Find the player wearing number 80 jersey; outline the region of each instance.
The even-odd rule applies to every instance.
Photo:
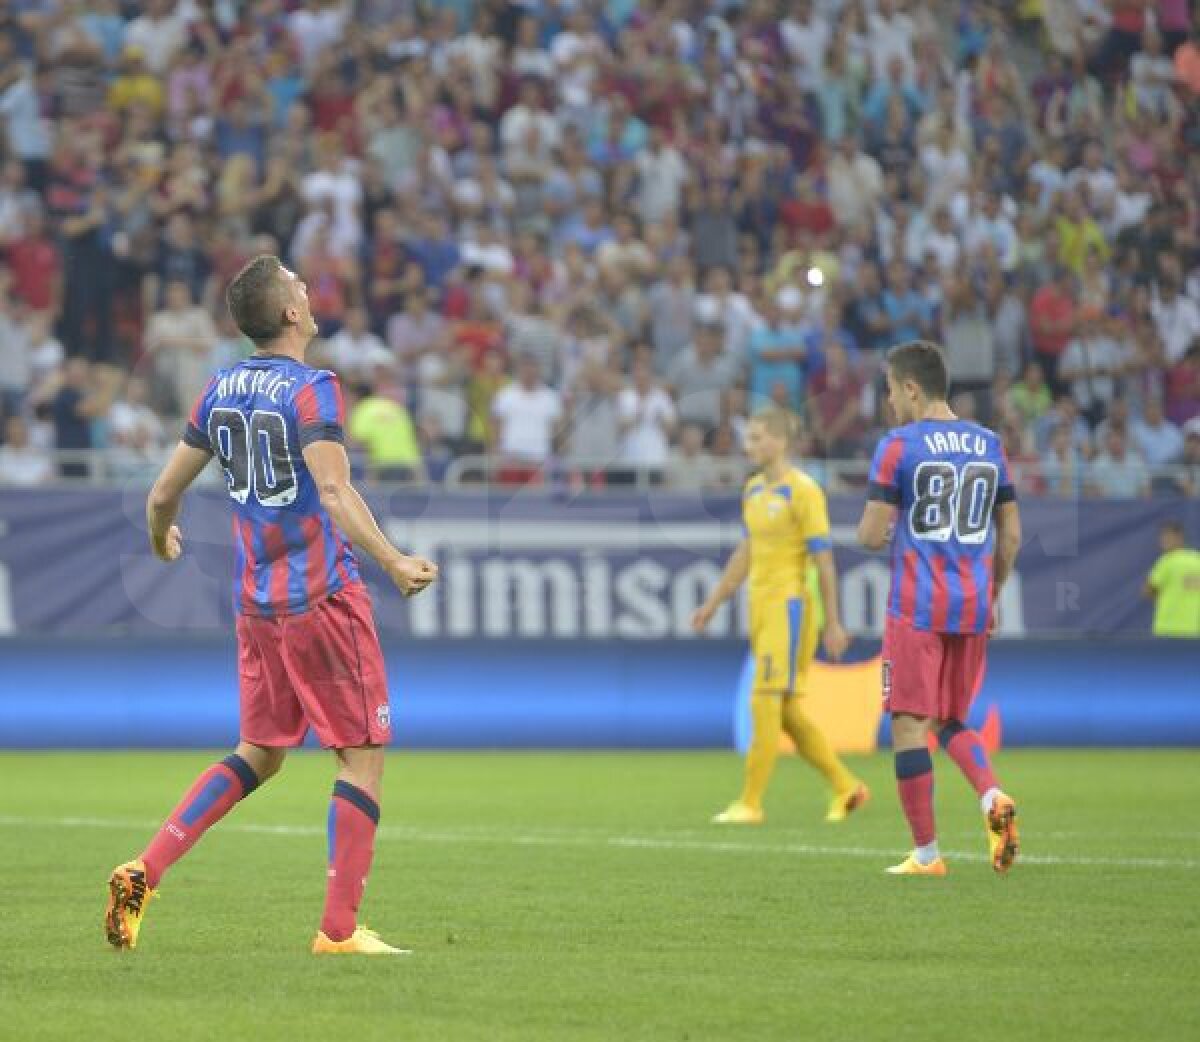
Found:
[[[892,550],[892,578],[887,614],[921,631],[976,635],[987,631],[990,615],[994,550],[993,509],[1016,498],[998,435],[976,424],[956,419],[922,419],[895,429],[879,443],[870,470],[868,499],[898,507]]]
[[[183,436],[184,443],[214,454],[224,472],[233,504],[233,530],[237,564],[234,587],[235,607],[240,614],[269,617],[301,613],[359,579],[357,562],[349,544],[321,504],[319,492],[304,461],[303,450],[316,441],[343,441],[344,408],[340,387],[334,373],[314,369],[285,356],[255,355],[232,368],[218,372],[210,381],[194,406]]]
[[[913,342],[889,351],[887,377],[890,403],[900,425],[880,442],[871,466],[867,504],[859,529],[859,540],[870,549],[881,549],[891,540],[892,571],[883,648],[883,696],[891,717],[899,793],[917,847],[911,856],[890,871],[900,874],[942,875],[945,871],[935,839],[932,800],[932,764],[926,740],[931,728],[936,728],[944,747],[979,793],[986,818],[993,867],[1006,872],[1018,852],[1014,802],[1001,792],[978,736],[964,724],[983,677],[995,595],[1012,568],[1020,541],[1019,516],[1007,462],[995,433],[955,416],[946,403],[948,380],[943,354],[933,343]]]

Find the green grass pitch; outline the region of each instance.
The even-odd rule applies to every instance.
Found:
[[[984,840],[974,797],[948,760],[938,757],[938,822],[951,873],[945,880],[890,878],[880,870],[908,847],[885,755],[856,762],[876,794],[867,809],[840,827],[823,824],[824,794],[816,776],[798,761],[781,763],[760,830],[718,830],[705,823],[737,790],[741,764],[732,754],[394,754],[389,762],[382,827],[364,913],[385,937],[416,948],[409,959],[316,959],[307,954],[324,886],[324,821],[332,761],[319,753],[296,754],[276,780],[234,811],[170,875],[149,913],[135,954],[109,951],[100,929],[107,871],[137,850],[210,754],[10,754],[0,757],[0,848],[8,896],[0,955],[0,1040],[342,1040],[528,1042],[547,1040],[1143,1040],[1200,1038],[1200,757],[1194,752],[1012,752],[998,757],[999,772],[1020,803],[1025,857],[1008,879],[995,878],[983,860]]]

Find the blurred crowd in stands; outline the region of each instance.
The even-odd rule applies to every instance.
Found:
[[[620,483],[639,471],[684,488],[737,481],[745,419],[765,403],[787,405],[804,420],[797,454],[832,482],[844,480],[828,460],[865,460],[887,424],[880,361],[890,344],[931,337],[947,348],[957,410],[1001,431],[1024,492],[1118,496],[1200,493],[1200,21],[1182,0],[148,0],[8,0],[0,19],[0,484],[88,475],[90,464],[48,451],[106,448],[113,473],[132,474],[159,458],[209,374],[250,351],[226,315],[222,286],[251,255],[275,252],[305,279],[322,332],[310,360],[337,370],[346,389],[348,433],[372,478],[440,480],[463,457],[486,456],[476,477],[537,481],[549,462],[586,487]]]

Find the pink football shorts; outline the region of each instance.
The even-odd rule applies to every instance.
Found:
[[[271,748],[300,746],[311,726],[322,747],[341,748],[387,743],[391,737],[390,713],[385,668],[366,586],[354,582],[316,604],[307,612],[270,618],[239,614],[237,621],[241,739]]]
[[[888,712],[909,714],[941,721],[965,721],[984,679],[988,633],[955,634],[918,630],[909,621],[888,614],[885,625],[882,656],[884,706]]]

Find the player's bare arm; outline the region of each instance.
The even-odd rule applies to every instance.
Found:
[[[1011,573],[1019,550],[1021,539],[1021,530],[1019,510],[1015,500],[998,505],[994,515],[994,522],[996,530],[996,541],[993,576],[993,595],[989,633],[996,633],[1000,625],[999,595],[1004,582]]]
[[[869,550],[876,551],[886,547],[890,539],[891,528],[894,520],[895,508],[891,504],[880,501],[869,501],[866,505],[857,530],[857,538],[860,545]]]
[[[995,511],[994,520],[996,531],[996,540],[994,564],[994,589],[997,594],[1011,573],[1019,551],[1022,537],[1021,523],[1018,506],[1014,500],[998,505]]]
[[[849,639],[840,621],[840,610],[836,569],[832,549],[818,551],[813,558],[817,571],[819,584],[825,611],[825,623],[822,638],[822,644],[827,655],[834,660],[840,660],[848,647]]]
[[[697,609],[692,618],[692,628],[697,632],[701,632],[706,628],[716,611],[724,601],[735,594],[745,580],[749,570],[750,552],[749,539],[743,539],[732,553],[717,585],[704,604]]]
[[[153,552],[161,560],[169,562],[176,560],[182,552],[182,532],[176,523],[183,495],[212,458],[211,453],[180,442],[152,487],[147,499],[146,510],[148,534]]]
[[[438,566],[423,558],[406,555],[393,546],[381,530],[369,508],[351,482],[349,460],[343,445],[333,441],[323,440],[311,443],[303,449],[303,456],[318,490],[321,504],[338,527],[342,529],[354,544],[362,548],[377,561],[397,587],[408,597],[423,591],[437,578]]]

